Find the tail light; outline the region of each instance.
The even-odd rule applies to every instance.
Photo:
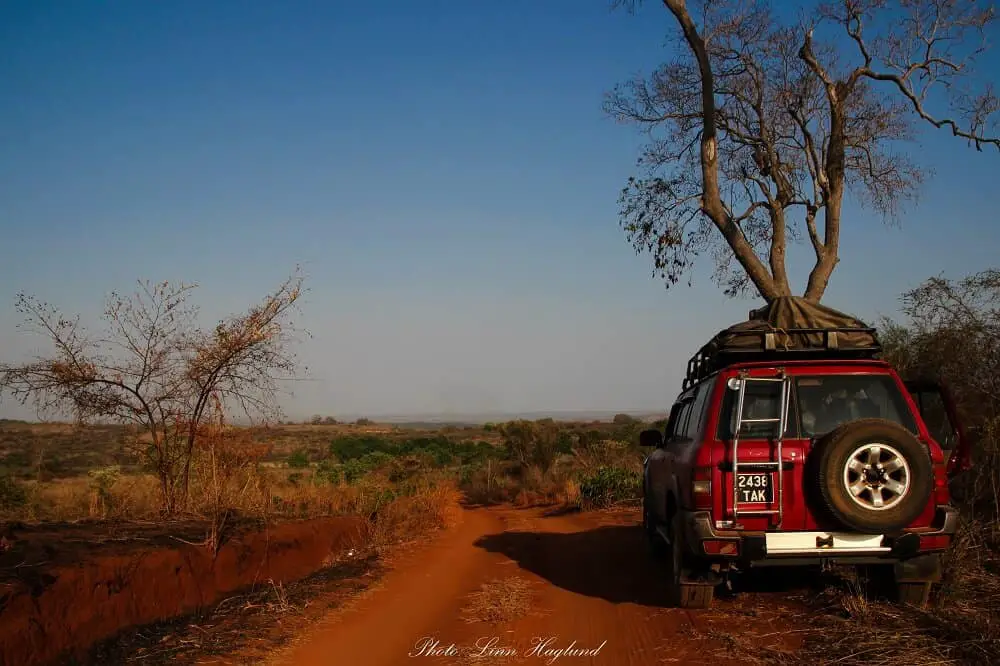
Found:
[[[695,509],[711,509],[712,475],[712,467],[695,467],[693,471],[692,487],[693,505]]]
[[[934,500],[936,505],[942,505],[950,503],[950,499],[947,476],[944,465],[934,465]]]
[[[964,446],[960,443],[955,449],[949,458],[947,468],[947,474],[953,474],[969,470],[972,466],[971,453],[971,447]]]

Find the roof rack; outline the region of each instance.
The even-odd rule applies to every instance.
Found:
[[[687,390],[710,375],[735,363],[752,361],[835,360],[866,360],[876,358],[882,350],[875,328],[863,326],[808,328],[789,328],[757,327],[741,329],[741,324],[720,332],[689,360],[682,390]]]

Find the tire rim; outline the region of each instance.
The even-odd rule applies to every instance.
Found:
[[[904,456],[895,448],[887,444],[874,442],[862,445],[856,448],[844,465],[843,482],[849,496],[853,502],[867,510],[882,511],[895,507],[906,495],[910,486],[910,468]]]

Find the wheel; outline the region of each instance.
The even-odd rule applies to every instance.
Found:
[[[667,552],[667,545],[659,533],[657,532],[655,522],[648,507],[648,502],[644,494],[643,499],[643,520],[642,524],[644,532],[650,552],[655,559],[665,559]]]
[[[697,609],[710,608],[714,597],[714,584],[702,582],[696,583],[690,582],[689,577],[692,572],[689,560],[685,553],[683,541],[683,534],[680,517],[680,512],[675,511],[671,518],[669,532],[670,540],[668,545],[670,555],[668,561],[668,597],[672,605],[680,608]]]
[[[933,469],[927,448],[902,426],[882,419],[861,419],[844,424],[820,439],[810,456],[809,473],[818,491],[818,500],[830,516],[849,530],[865,533],[878,534],[896,531],[907,526],[923,512],[933,489]]]
[[[899,603],[914,605],[920,607],[924,607],[928,605],[932,586],[932,582],[896,582],[896,596]]]

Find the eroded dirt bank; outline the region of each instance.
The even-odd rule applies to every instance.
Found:
[[[175,542],[169,547],[144,545],[134,540],[127,548],[115,547],[107,554],[95,553],[73,563],[60,556],[57,544],[49,561],[25,562],[23,568],[15,564],[0,589],[0,664],[24,666],[49,664],[82,654],[93,644],[124,629],[198,611],[221,600],[224,595],[255,584],[298,580],[335,561],[341,553],[362,543],[365,521],[355,517],[341,517],[286,523],[233,536],[214,556],[208,548]]]

